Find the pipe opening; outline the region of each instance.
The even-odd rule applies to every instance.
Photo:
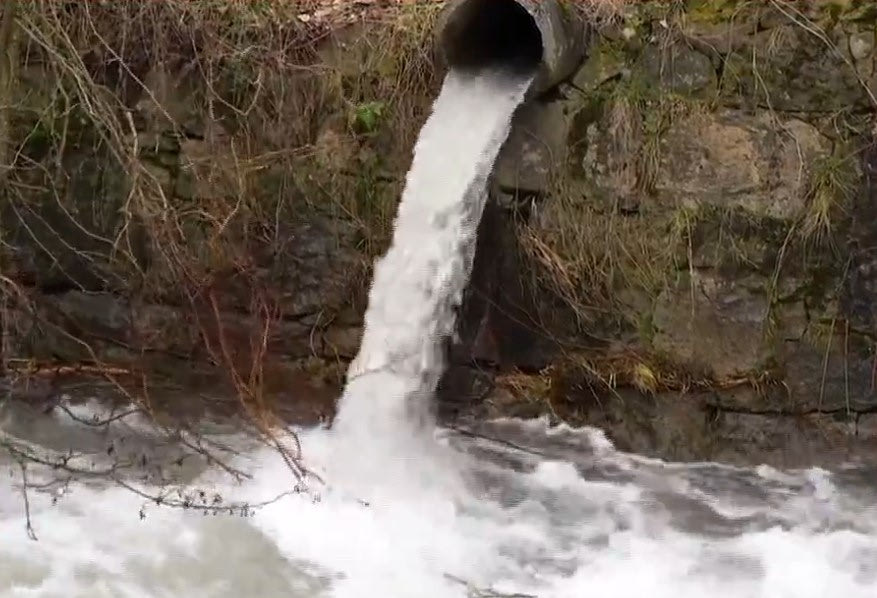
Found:
[[[526,71],[536,71],[543,58],[543,42],[541,33],[534,18],[524,7],[514,0],[471,0],[461,4],[449,19],[442,35],[442,43],[449,66],[462,69],[505,68]]]

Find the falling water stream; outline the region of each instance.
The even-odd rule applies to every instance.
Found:
[[[221,597],[448,598],[484,596],[701,598],[709,593],[728,598],[872,598],[877,595],[877,472],[858,469],[781,471],[766,467],[743,469],[714,464],[673,464],[618,452],[599,430],[551,426],[543,420],[484,422],[476,436],[436,427],[428,409],[442,367],[443,343],[453,331],[455,310],[468,277],[489,174],[531,77],[517,72],[462,73],[451,71],[420,135],[398,213],[392,247],[376,265],[361,350],[353,364],[333,427],[297,430],[312,477],[307,487],[293,493],[295,481],[281,455],[233,422],[204,422],[203,437],[229,456],[223,467],[205,462],[190,447],[169,443],[137,413],[94,427],[92,419],[109,417],[98,400],[44,414],[20,404],[4,404],[0,424],[7,441],[50,464],[60,457],[102,474],[65,479],[65,473],[33,462],[25,469],[9,456],[0,461],[0,597]],[[219,503],[251,506],[222,512],[198,508],[181,509],[153,499],[170,481],[188,488],[177,496],[196,505]],[[128,471],[112,469],[121,458],[136,464]],[[246,471],[251,477],[238,480],[233,470]]]

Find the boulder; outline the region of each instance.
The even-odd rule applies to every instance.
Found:
[[[866,41],[874,33],[858,32],[851,38],[841,27],[832,28],[819,35],[797,23],[789,23],[788,18],[780,15],[778,25],[748,36],[738,49],[726,57],[723,90],[724,101],[731,104],[744,103],[777,111],[825,113],[874,108],[873,95],[877,89],[877,72],[874,54]]]
[[[664,47],[649,45],[643,50],[638,67],[642,72],[643,83],[651,87],[659,88],[662,92],[685,96],[713,96],[717,88],[717,80],[716,69],[706,55],[681,44],[674,44]]]
[[[769,301],[762,286],[763,281],[755,277],[748,279],[728,279],[707,271],[695,271],[688,275],[681,275],[679,282],[669,288],[658,297],[653,317],[654,335],[652,341],[655,350],[672,361],[710,374],[719,379],[744,375],[761,369],[768,354],[766,346],[766,326],[769,313]]]
[[[655,187],[657,198],[665,204],[696,207],[704,204],[724,208],[742,207],[755,215],[786,219],[793,219],[801,214],[805,206],[810,174],[816,160],[829,154],[830,144],[812,125],[796,119],[786,119],[778,122],[766,112],[754,115],[726,110],[715,114],[696,112],[675,121],[661,141]]]
[[[715,449],[711,458],[722,462],[744,465],[755,463],[763,463],[782,468],[796,468],[812,466],[817,463],[829,467],[836,466],[846,462],[854,455],[867,456],[854,437],[855,425],[846,420],[823,414],[780,415],[773,413],[755,413],[719,412],[713,425],[711,435]]]
[[[510,135],[500,152],[494,170],[494,183],[501,191],[546,194],[549,190],[552,175],[558,166],[565,164],[567,157],[567,140],[570,124],[569,112],[571,104],[562,100],[546,101],[535,100],[521,107],[514,117]]]

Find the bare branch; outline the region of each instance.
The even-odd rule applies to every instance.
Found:
[[[29,538],[34,541],[37,541],[37,537],[34,530],[32,523],[30,511],[30,504],[28,494],[28,490],[29,486],[27,476],[27,463],[23,460],[18,461],[21,470],[22,486],[22,494],[25,513],[25,521],[26,531]]]

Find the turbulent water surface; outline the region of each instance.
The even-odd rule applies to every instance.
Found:
[[[427,408],[442,366],[442,342],[453,330],[454,310],[467,279],[489,171],[529,83],[529,76],[503,72],[477,76],[451,72],[420,137],[400,208],[392,248],[376,267],[361,350],[351,369],[334,427],[298,431],[312,475],[300,486],[279,452],[234,422],[204,423],[198,435],[185,433],[169,439],[137,413],[106,413],[98,403],[60,406],[49,415],[12,401],[2,405],[2,428],[8,449],[0,457],[0,597],[227,597],[440,598],[485,596],[701,598],[709,593],[729,598],[877,597],[877,472],[858,469],[782,471],[766,468],[740,469],[711,464],[672,464],[620,453],[596,430],[549,426],[543,421],[498,421],[481,424],[477,431],[435,428]]]
[[[312,492],[289,493],[295,480],[277,452],[235,431],[213,430],[216,445],[233,445],[243,452],[226,462],[253,475],[242,483],[218,467],[192,471],[188,494],[199,504],[198,489],[205,489],[207,505],[218,492],[226,504],[272,503],[248,513],[203,514],[197,510],[160,506],[128,489],[103,482],[63,484],[64,474],[28,467],[30,517],[36,542],[26,532],[20,468],[8,460],[1,465],[6,482],[0,489],[0,597],[197,597],[449,597],[511,595],[578,598],[582,596],[702,598],[706,593],[735,598],[873,597],[877,588],[877,498],[873,471],[779,471],[769,468],[739,469],[710,464],[670,464],[616,452],[598,430],[548,427],[545,422],[502,421],[485,424],[477,436],[442,430],[435,435],[435,453],[447,450],[442,459],[412,455],[412,467],[437,480],[447,479],[442,469],[453,465],[465,489],[396,473],[396,481],[379,478],[368,502],[350,491],[370,486],[366,478],[334,478],[328,487],[315,483]],[[167,476],[181,469],[173,449],[155,458],[162,446],[133,415],[99,431],[62,413],[28,428],[22,415],[5,424],[30,444],[72,446],[84,452],[77,461],[99,469],[112,461],[104,449],[111,442],[120,447],[118,458],[147,454]],[[337,455],[332,432],[320,429],[301,433],[307,456],[319,472]],[[159,493],[157,473],[148,467],[151,483],[129,474],[120,478],[138,490]],[[84,406],[81,415],[89,422],[92,407]]]

